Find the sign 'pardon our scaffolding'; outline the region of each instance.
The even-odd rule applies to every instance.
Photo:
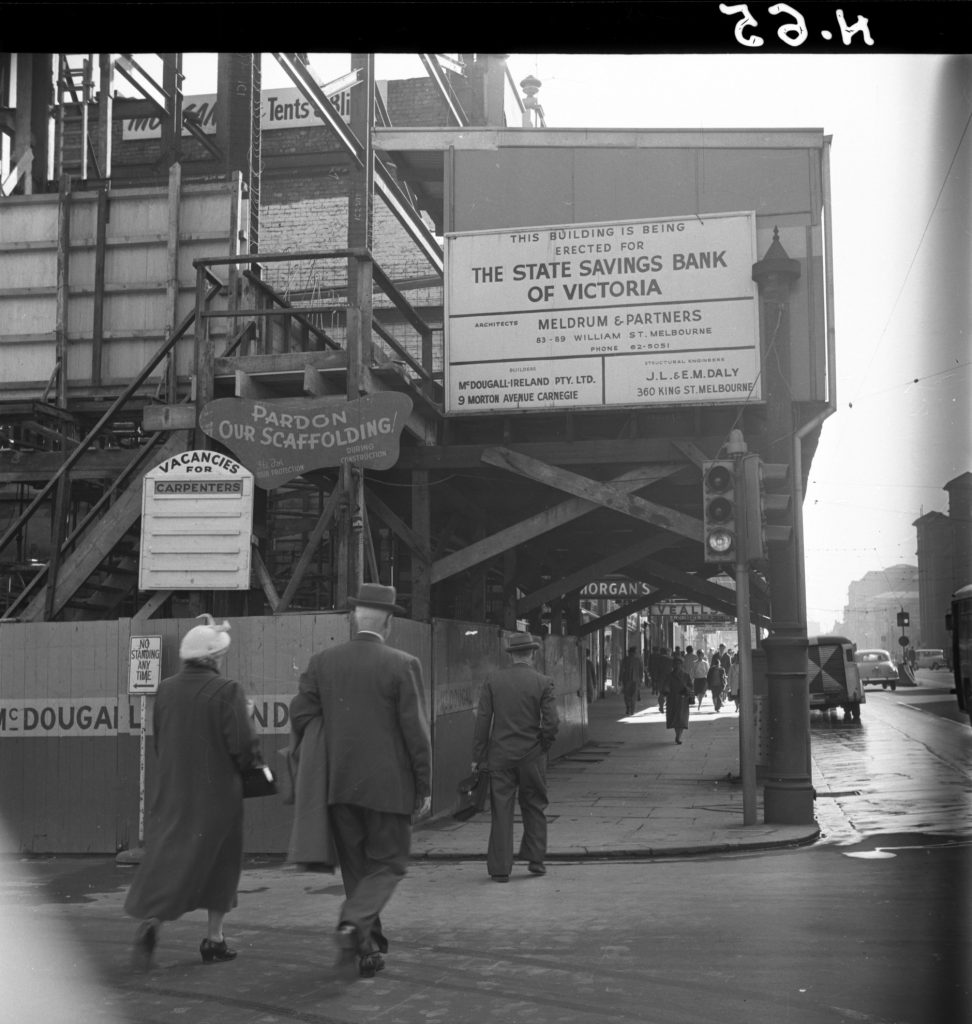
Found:
[[[758,306],[752,267],[756,257],[755,213],[743,212],[651,220],[610,222],[447,234],[445,377],[447,414],[467,414],[614,406],[733,404],[760,400]]]

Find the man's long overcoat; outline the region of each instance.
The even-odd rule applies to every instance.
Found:
[[[292,728],[300,737],[313,716],[322,715],[327,762],[327,805],[351,804],[379,811],[410,815],[416,808],[416,801],[431,793],[431,744],[420,661],[416,657],[386,645],[375,634],[358,633],[349,641],[314,654],[301,678],[298,693],[291,703]]]

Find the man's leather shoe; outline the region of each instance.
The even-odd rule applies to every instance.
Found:
[[[509,875],[491,875],[492,880],[495,882],[505,883],[509,881]]]
[[[546,866],[541,862],[530,862],[528,865],[528,871],[535,875],[546,875]]]
[[[353,963],[357,954],[358,943],[356,929],[351,924],[341,924],[334,933],[334,940],[337,951],[337,955],[335,963],[335,967],[347,967]]]
[[[363,978],[372,978],[385,967],[385,962],[380,953],[375,952],[362,956],[359,963],[359,976]]]

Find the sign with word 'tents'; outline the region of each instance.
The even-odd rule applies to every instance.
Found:
[[[260,126],[262,131],[290,128],[321,127],[324,123],[297,87],[263,90],[260,99]],[[182,110],[193,115],[197,127],[206,134],[215,134],[217,122],[217,94],[184,96]],[[161,117],[156,115],[143,115],[122,120],[122,137],[124,141],[161,138]],[[348,121],[350,108],[350,89],[329,89],[325,87],[325,94],[343,120]],[[183,127],[182,134],[188,137],[191,133],[187,127]]]
[[[445,368],[446,412],[452,414],[499,413],[621,406],[663,406],[761,401],[757,294],[751,273],[756,257],[755,213],[743,212],[648,220],[447,234]]]
[[[265,489],[272,489],[305,472],[346,463],[378,470],[391,468],[398,461],[400,436],[412,408],[412,401],[407,395],[388,391],[349,401],[341,398],[304,398],[269,400],[234,398],[218,399],[206,404],[200,413],[199,424],[203,431],[232,450],[253,473],[259,486]]]
[[[128,690],[129,694],[157,694],[161,676],[162,638],[159,634],[152,636],[130,636],[129,677]]]
[[[174,456],[148,472],[143,480],[141,545],[139,571],[139,590],[247,590],[250,584],[251,548],[254,481],[252,473],[233,459],[216,451],[192,450]]]

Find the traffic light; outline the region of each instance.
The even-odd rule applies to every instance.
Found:
[[[897,615],[897,625],[900,627],[906,627],[910,626],[910,614],[902,610]]]
[[[791,502],[789,490],[789,473],[787,464],[764,463],[757,454],[747,454],[741,460],[742,486],[744,490],[742,505],[745,522],[745,535],[743,551],[747,561],[760,561],[769,558],[768,544],[788,541],[792,533],[792,526],[788,514]]]
[[[764,533],[767,544],[790,542],[793,532],[793,513],[789,477],[790,469],[788,464],[762,462],[762,489],[761,506],[763,511]]]
[[[737,555],[737,509],[735,487],[735,465],[733,460],[703,461],[702,468],[703,496],[703,532],[704,558],[706,562],[714,563],[735,562]]]
[[[765,559],[767,555],[765,527],[765,514],[763,509],[764,487],[762,460],[755,454],[747,454],[741,458],[741,471],[743,494],[742,506],[744,522],[744,540],[743,551],[747,561],[756,561]]]

